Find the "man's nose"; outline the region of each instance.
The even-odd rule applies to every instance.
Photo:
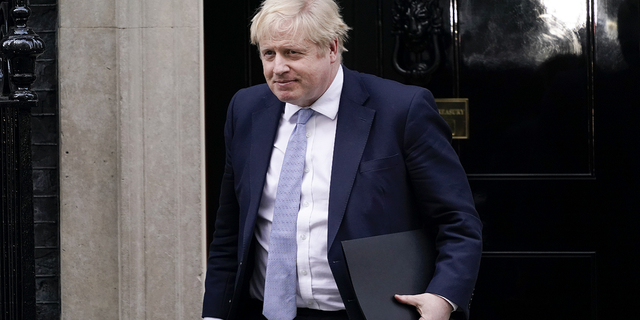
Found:
[[[286,72],[289,71],[288,61],[281,55],[280,54],[276,54],[274,61],[274,68],[273,72],[276,74],[281,74]]]

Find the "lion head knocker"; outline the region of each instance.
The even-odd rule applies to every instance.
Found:
[[[401,74],[415,80],[428,80],[433,72],[440,66],[441,56],[439,44],[439,36],[442,32],[443,25],[442,12],[437,0],[396,0],[393,12],[394,32],[396,39],[393,58],[394,68]]]

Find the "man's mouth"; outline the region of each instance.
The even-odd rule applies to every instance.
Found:
[[[276,86],[281,87],[286,87],[295,83],[296,81],[295,79],[291,79],[289,80],[275,80],[274,82]]]

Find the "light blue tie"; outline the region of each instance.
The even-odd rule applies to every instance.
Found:
[[[296,238],[297,222],[297,217],[300,205],[301,184],[303,175],[307,143],[306,130],[306,123],[315,112],[310,109],[305,108],[298,111],[297,124],[289,139],[284,158],[277,189],[270,237],[268,258],[265,285],[263,315],[270,320],[292,320],[296,315],[296,268],[297,246]]]

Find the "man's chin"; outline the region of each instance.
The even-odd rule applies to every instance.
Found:
[[[291,96],[290,94],[284,94],[280,92],[276,93],[275,92],[276,97],[282,102],[294,104],[296,104],[296,98]]]

